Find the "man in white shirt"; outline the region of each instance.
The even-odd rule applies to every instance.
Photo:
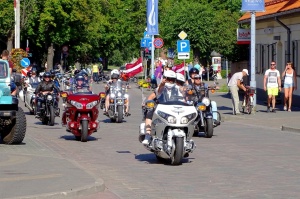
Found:
[[[249,76],[248,71],[247,69],[243,69],[242,72],[238,72],[233,75],[230,80],[228,84],[229,89],[230,89],[232,101],[233,115],[242,115],[239,110],[239,97],[238,92],[239,88],[245,91],[247,91],[246,90],[245,86],[241,83],[243,79],[244,76]]]
[[[280,74],[278,70],[276,68],[276,63],[277,62],[273,61],[271,63],[270,69],[266,70],[264,77],[264,90],[267,91],[268,97],[267,103],[268,102],[267,108],[267,112],[270,112],[270,104],[272,100],[272,112],[276,112],[275,108],[276,100],[277,99],[275,99],[278,94],[278,91],[281,91],[281,83]]]

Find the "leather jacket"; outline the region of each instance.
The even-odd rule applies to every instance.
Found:
[[[39,94],[41,92],[48,91],[50,92],[54,90],[54,89],[58,92],[60,92],[60,90],[55,84],[53,81],[45,82],[47,81],[42,81],[38,86],[35,91],[36,94]]]

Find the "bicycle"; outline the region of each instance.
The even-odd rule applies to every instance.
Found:
[[[256,89],[252,87],[248,86],[246,86],[246,90],[244,95],[244,99],[242,105],[242,109],[243,113],[251,114],[253,107],[253,100],[255,92]]]

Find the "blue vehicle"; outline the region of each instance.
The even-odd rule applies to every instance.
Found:
[[[5,60],[0,59],[0,130],[1,140],[6,144],[21,144],[25,136],[26,130],[26,119],[24,111],[18,105],[18,101],[17,97],[11,95],[11,90],[10,86],[11,82],[11,76],[9,68],[9,63]]]

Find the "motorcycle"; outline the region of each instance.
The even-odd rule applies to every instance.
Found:
[[[121,123],[124,118],[126,107],[126,105],[128,101],[129,95],[127,94],[127,90],[120,79],[115,83],[110,85],[110,94],[109,92],[110,99],[110,103],[109,107],[107,111],[108,113],[108,117],[110,118],[111,122],[114,122]]]
[[[197,116],[197,111],[195,107],[183,101],[183,97],[175,96],[177,97],[172,97],[168,100],[165,100],[169,97],[159,97],[157,106],[153,100],[149,100],[145,102],[145,108],[149,111],[154,111],[152,121],[151,131],[152,139],[149,145],[144,145],[146,149],[154,153],[159,161],[164,161],[169,160],[172,165],[177,165],[181,164],[183,158],[189,156],[189,153],[192,153],[196,147],[196,146],[192,138],[194,131],[194,123]],[[140,128],[139,137],[139,141],[142,142],[145,137],[145,123],[141,123]],[[169,95],[165,91],[161,94],[164,96]]]
[[[54,126],[55,122],[55,117],[60,115],[60,108],[58,108],[58,106],[57,93],[52,93],[50,92],[45,95],[41,94],[39,94],[36,98],[36,100],[40,99],[41,101],[40,113],[36,117],[43,122],[41,123],[45,125],[49,124],[49,126]],[[37,105],[37,100],[36,103]]]
[[[25,86],[24,88],[20,93],[20,97],[23,96],[25,96],[22,98],[25,104],[25,108],[26,107],[28,108],[31,115],[36,114],[35,103],[35,97],[36,99],[35,91],[39,83],[30,83],[32,84],[28,84],[26,88]]]
[[[94,94],[86,88],[76,89],[72,91],[66,92],[62,92],[61,95],[62,97],[66,97],[67,104],[64,114],[63,112],[62,123],[64,125],[66,125],[66,130],[70,132],[75,136],[76,140],[83,142],[87,142],[87,138],[93,133],[96,132],[99,127],[99,121],[97,120],[99,112],[98,107],[100,100],[100,94],[98,95]]]
[[[194,105],[196,107],[198,114],[197,118],[195,122],[195,129],[194,136],[198,135],[199,130],[204,132],[204,137],[209,138],[213,136],[214,127],[220,125],[220,119],[221,121],[220,113],[215,110],[216,106],[215,102],[210,100],[209,97],[209,92],[210,90],[213,94],[214,93],[216,89],[215,85],[214,87],[210,87],[204,86],[206,85],[202,83],[199,87],[189,87],[186,92],[186,96],[189,103]],[[218,118],[215,122],[213,118]],[[214,103],[214,106],[211,105]]]

